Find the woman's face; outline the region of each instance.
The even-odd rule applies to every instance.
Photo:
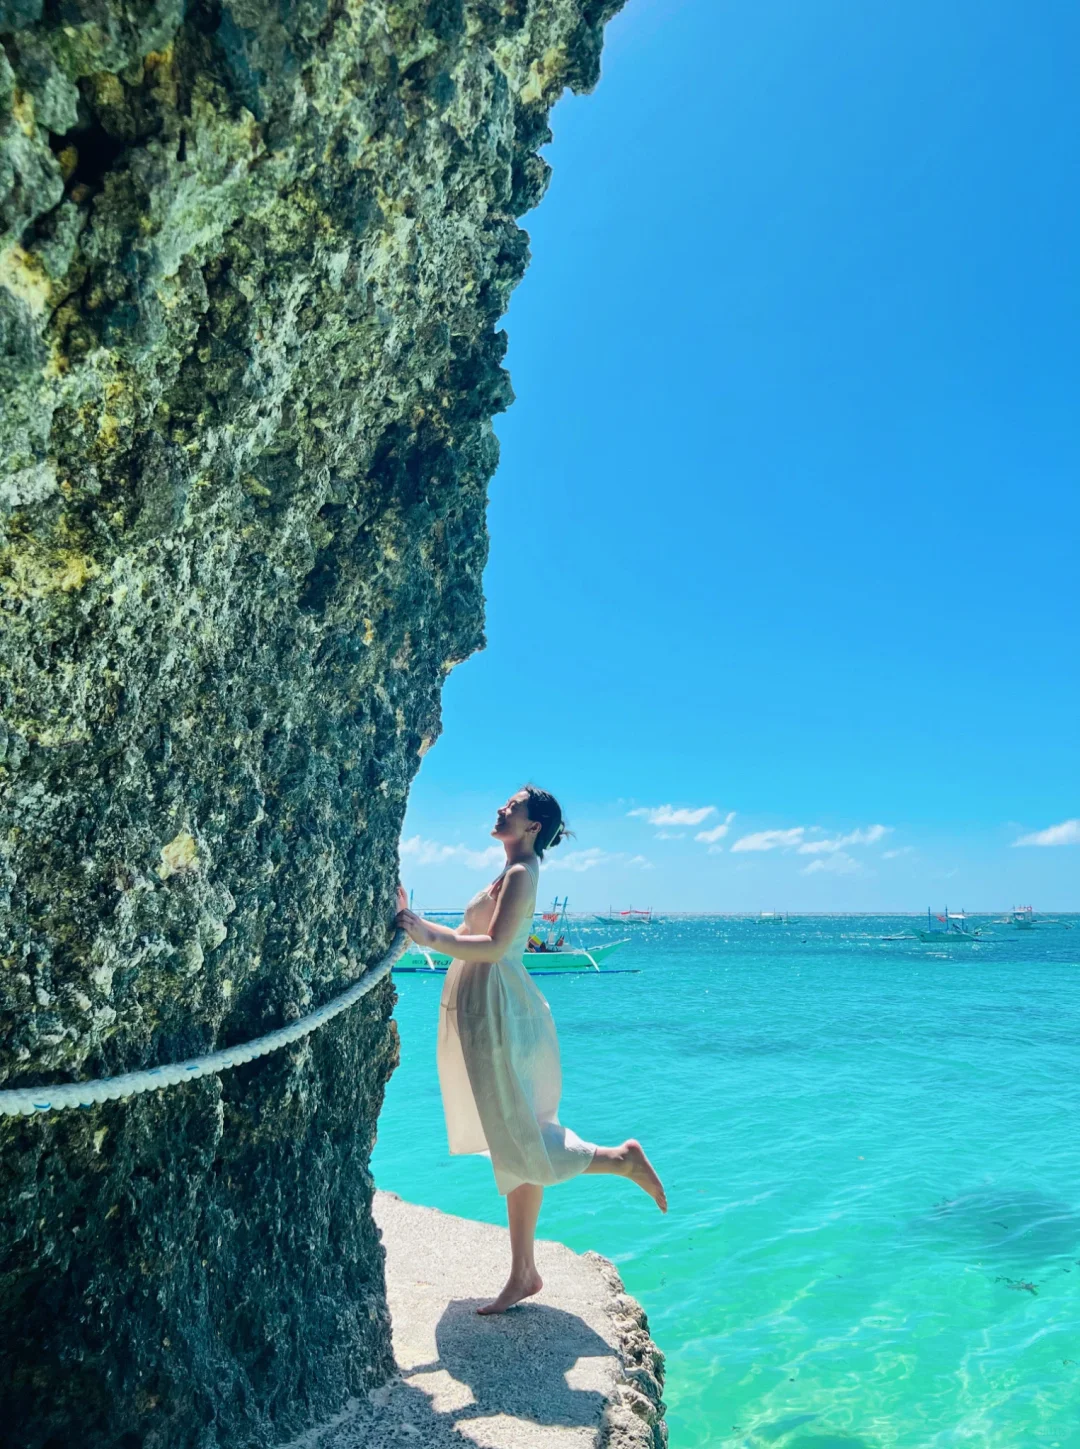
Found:
[[[522,790],[511,796],[497,812],[497,820],[491,834],[502,841],[527,840],[535,837],[539,830],[539,823],[529,819],[527,807],[528,797],[526,792]]]

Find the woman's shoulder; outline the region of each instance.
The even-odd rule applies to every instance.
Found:
[[[504,873],[504,879],[508,881],[512,879],[524,879],[529,882],[535,882],[538,873],[531,868],[531,863],[519,861],[509,865]]]

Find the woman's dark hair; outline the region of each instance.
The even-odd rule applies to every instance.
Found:
[[[556,846],[567,836],[571,834],[564,823],[561,807],[553,795],[531,784],[527,784],[523,788],[527,796],[527,813],[530,820],[541,824],[533,845],[537,856],[542,859],[546,849]]]

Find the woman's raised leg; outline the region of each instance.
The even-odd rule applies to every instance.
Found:
[[[584,1172],[617,1175],[629,1178],[645,1191],[657,1204],[662,1212],[667,1212],[667,1199],[662,1183],[637,1140],[629,1139],[617,1147],[597,1147],[594,1157]]]
[[[499,1314],[521,1300],[538,1292],[543,1285],[534,1260],[535,1232],[543,1195],[543,1187],[526,1182],[507,1194],[507,1207],[512,1259],[509,1279],[496,1299],[476,1311],[481,1314]]]

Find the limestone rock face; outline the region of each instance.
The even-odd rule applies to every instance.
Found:
[[[193,1055],[266,1032],[336,994],[388,945],[406,790],[439,725],[439,691],[448,669],[482,644],[486,485],[498,458],[490,418],[511,400],[497,321],[527,262],[527,237],[514,220],[543,194],[548,109],[565,85],[586,91],[597,80],[602,27],[618,0],[0,0],[0,1011],[0,1085],[83,1079]],[[232,1449],[284,1440],[386,1377],[391,1365],[381,1249],[371,1221],[368,1158],[397,1046],[389,984],[302,1044],[216,1078],[125,1102],[0,1123],[0,1441],[24,1449]]]

